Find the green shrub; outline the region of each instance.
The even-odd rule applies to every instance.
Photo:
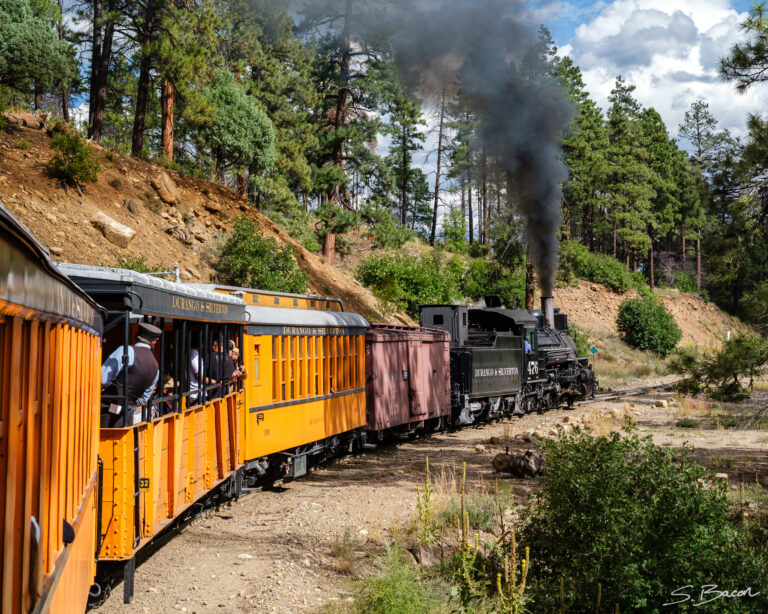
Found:
[[[569,325],[570,331],[570,335],[574,342],[576,349],[577,356],[585,356],[589,355],[589,350],[592,345],[587,334],[575,325],[571,324]]]
[[[171,270],[171,267],[167,267],[163,265],[148,265],[144,256],[135,257],[131,256],[127,256],[118,258],[115,265],[116,268],[133,270],[142,273],[151,273]]]
[[[589,252],[587,247],[579,243],[571,241],[562,244],[560,254],[559,278],[561,282],[572,283],[577,279],[582,279],[605,285],[622,294],[631,288],[641,291],[647,288],[644,275],[638,272],[632,272],[624,265],[611,256]]]
[[[414,232],[409,229],[402,226],[395,220],[392,209],[379,205],[365,205],[361,211],[361,218],[369,225],[369,237],[374,240],[379,247],[386,248],[399,248],[414,237]]]
[[[688,418],[683,418],[676,421],[675,426],[682,428],[695,428],[699,425],[694,419]]]
[[[356,273],[357,279],[364,285],[370,288],[379,299],[393,304],[415,318],[419,318],[419,305],[434,303],[452,303],[460,298],[460,280],[465,268],[459,258],[445,259],[440,252],[435,251],[418,257],[407,254],[393,256],[389,255],[370,255],[361,262]]]
[[[493,496],[486,493],[472,492],[465,496],[465,510],[469,528],[473,530],[481,530],[490,533],[497,525],[496,518],[498,511],[497,504]],[[455,527],[460,520],[460,501],[458,495],[453,495],[442,509],[438,510],[437,519],[439,524],[447,528]]]
[[[31,143],[30,139],[26,138],[27,139],[22,139],[14,142],[13,145],[15,148],[24,151],[31,149]]]
[[[50,142],[51,149],[58,152],[47,165],[48,172],[53,176],[78,185],[97,181],[101,167],[89,144],[73,130],[69,132],[54,134]]]
[[[741,612],[764,612],[768,606],[765,553],[750,542],[750,536],[731,515],[727,484],[721,481],[710,482],[710,472],[692,460],[691,449],[673,450],[662,448],[631,431],[625,436],[615,433],[600,438],[579,430],[542,444],[547,458],[541,489],[521,518],[522,544],[530,547],[531,560],[529,582],[537,612],[559,611],[561,583],[567,612],[594,612],[598,587],[602,592],[603,611],[650,614],[672,611]],[[670,594],[679,587],[708,585],[727,587],[752,588],[757,598],[723,599],[702,608],[692,606],[698,599],[697,589],[687,590],[697,598],[674,608],[662,605],[679,599]]]
[[[525,270],[521,268],[513,271],[495,261],[484,258],[470,259],[467,269],[461,280],[461,292],[470,299],[475,300],[487,295],[498,295],[504,305],[511,307],[515,305],[524,305],[525,295]]]
[[[236,221],[232,233],[223,245],[215,265],[224,283],[234,285],[276,291],[298,293],[306,292],[307,284],[307,277],[297,264],[293,257],[289,247],[280,247],[275,239],[262,236],[258,225],[244,215]]]
[[[302,209],[297,208],[286,212],[270,209],[264,211],[264,214],[286,231],[290,237],[297,241],[306,249],[311,252],[316,253],[320,251],[322,247],[318,241],[314,228],[314,220],[311,215],[307,213]]]
[[[664,358],[670,354],[682,337],[682,332],[671,315],[661,303],[653,295],[648,295],[642,298],[630,299],[623,302],[620,307],[617,322],[619,332],[622,339],[631,346],[639,349],[654,351]]]
[[[718,351],[706,353],[692,347],[682,348],[675,352],[670,362],[670,369],[674,372],[688,377],[681,384],[680,388],[688,392],[698,392],[705,389],[715,398],[722,400],[734,400],[746,398],[751,392],[754,378],[759,377],[768,362],[768,340],[752,335],[739,335],[723,345]]]
[[[763,282],[745,294],[741,300],[745,318],[750,322],[760,325],[765,325],[768,321],[768,282]]]
[[[696,281],[695,278],[691,273],[680,272],[675,275],[675,287],[682,292],[691,293],[697,293]]]
[[[408,554],[396,545],[387,548],[386,554],[378,558],[382,573],[355,582],[356,593],[353,611],[362,614],[431,614],[435,612],[447,611],[447,604],[444,599],[438,596],[430,584],[423,581],[417,574]]]

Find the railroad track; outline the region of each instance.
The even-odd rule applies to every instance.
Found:
[[[609,391],[597,394],[593,398],[577,402],[573,405],[577,406],[601,401],[605,401],[634,396],[638,396],[656,391],[669,390],[681,380],[677,380],[670,382],[651,386],[647,386],[616,391]]]

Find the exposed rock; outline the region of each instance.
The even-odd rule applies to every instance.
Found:
[[[159,175],[151,180],[151,185],[157,192],[161,200],[167,204],[174,205],[179,202],[179,197],[178,190],[175,184],[166,173],[162,172]]]
[[[141,202],[135,199],[126,199],[124,202],[125,207],[129,210],[129,212],[135,215],[141,215],[143,210],[143,206]]]
[[[492,466],[497,473],[508,473],[517,478],[531,478],[540,474],[542,469],[544,460],[543,456],[529,450],[522,454],[512,454],[506,453],[496,455],[492,461]]]
[[[62,248],[57,246],[53,246],[49,248],[49,252],[53,255],[57,256],[61,256],[63,252]]]
[[[11,113],[6,115],[7,121],[12,125],[23,126],[39,130],[47,128],[48,114],[16,113]]]
[[[478,452],[484,452],[486,448],[482,445],[476,445],[474,449]]]
[[[729,477],[727,473],[718,473],[714,475],[715,479],[721,479],[727,482],[729,478]]]
[[[536,430],[533,434],[535,438],[540,439],[546,439],[547,435],[541,430]]]
[[[133,229],[116,221],[105,214],[101,211],[97,211],[92,217],[91,222],[104,236],[107,240],[120,247],[126,248],[134,237],[136,233]]]
[[[206,201],[204,205],[205,209],[212,213],[220,213],[222,209],[221,204],[216,201],[210,200]]]
[[[668,406],[668,402],[665,400],[657,400],[655,403],[655,407],[663,408],[667,408]]]

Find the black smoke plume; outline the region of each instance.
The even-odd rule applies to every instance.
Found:
[[[464,104],[479,121],[478,136],[488,153],[495,158],[507,174],[508,198],[512,198],[526,221],[526,233],[543,294],[552,296],[559,243],[561,187],[567,177],[567,170],[561,159],[561,142],[573,113],[573,107],[555,76],[535,26],[527,21],[525,4],[515,0],[393,0],[383,12],[376,12],[376,23],[360,23],[361,32],[379,31],[391,34],[396,62],[406,81],[423,97],[437,99],[446,86],[455,90]],[[353,0],[338,0],[339,11],[352,8]],[[358,8],[385,4],[357,1]]]

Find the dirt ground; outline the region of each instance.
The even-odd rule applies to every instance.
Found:
[[[649,434],[661,445],[677,447],[686,442],[694,447],[697,459],[714,470],[727,473],[734,491],[746,483],[768,483],[768,430],[726,429],[713,407],[675,401],[669,392],[582,405],[572,410],[561,410],[383,447],[372,453],[336,462],[276,491],[256,492],[195,520],[136,569],[135,603],[126,606],[122,602],[122,585],[117,586],[105,604],[98,609],[99,614],[178,611],[194,613],[271,613],[320,612],[329,600],[347,599],[350,576],[337,572],[334,541],[346,532],[356,545],[354,572],[363,573],[373,554],[387,542],[404,536],[416,512],[416,487],[423,483],[425,459],[428,455],[434,484],[443,475],[457,475],[466,461],[470,488],[498,479],[490,470],[491,459],[508,445],[513,452],[531,448],[533,444],[520,438],[534,431],[548,436],[556,424],[586,422],[597,429],[617,429],[628,414],[643,433]],[[521,503],[536,483],[505,478]],[[697,422],[698,429],[676,427],[682,416]],[[760,392],[753,403],[768,403],[768,394]],[[674,406],[656,407],[661,400]]]

